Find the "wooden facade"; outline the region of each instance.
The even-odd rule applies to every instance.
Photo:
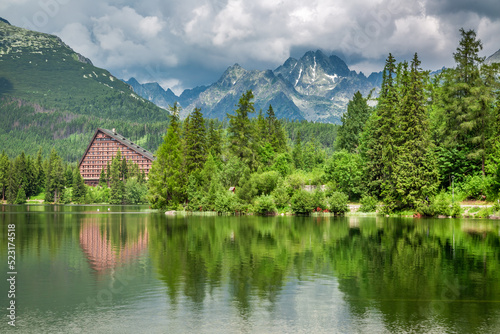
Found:
[[[95,133],[84,154],[79,163],[79,170],[86,184],[94,186],[98,184],[100,174],[102,169],[106,169],[108,160],[110,164],[112,159],[117,153],[120,150],[122,157],[133,162],[138,164],[140,171],[144,171],[146,178],[150,170],[152,163],[155,158],[152,153],[132,142],[116,132],[115,129],[111,130],[98,128]]]

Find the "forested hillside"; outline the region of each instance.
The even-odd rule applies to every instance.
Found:
[[[58,37],[31,31],[12,26],[2,21],[0,25],[0,139],[3,144],[2,149],[10,156],[16,156],[22,151],[33,155],[41,145],[44,155],[48,155],[51,147],[55,147],[65,160],[75,161],[80,158],[87,142],[97,127],[116,128],[123,134],[151,150],[158,146],[161,133],[165,131],[168,112],[136,95],[129,86],[114,77],[107,71],[96,67],[87,59],[76,53],[61,41]]]

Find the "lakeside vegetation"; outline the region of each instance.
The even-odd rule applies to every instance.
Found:
[[[74,164],[65,164],[55,151],[44,162],[40,150],[36,157],[21,155],[10,161],[6,154],[1,155],[0,178],[3,196],[10,203],[18,203],[43,191],[47,202],[101,203],[130,204],[149,202],[154,209],[251,213],[259,214],[328,212],[343,214],[348,211],[347,202],[360,202],[363,213],[378,210],[381,214],[406,213],[428,216],[460,216],[463,212],[458,202],[469,199],[497,202],[500,192],[500,143],[499,68],[497,64],[486,66],[478,53],[483,48],[474,31],[461,30],[462,38],[455,54],[456,66],[432,76],[421,69],[417,53],[409,63],[405,61],[398,63],[390,53],[384,69],[381,91],[375,108],[369,106],[370,96],[364,98],[358,91],[349,103],[340,126],[307,122],[290,122],[277,119],[271,106],[265,111],[254,110],[252,90],[243,94],[233,115],[228,114],[224,122],[205,119],[201,109],[195,109],[183,122],[179,118],[180,105],[171,106],[167,131],[156,153],[157,159],[152,166],[147,184],[142,175],[127,172],[135,168],[118,157],[102,172],[100,186],[95,188],[81,186],[81,177]],[[495,207],[479,216],[487,216],[500,209]]]

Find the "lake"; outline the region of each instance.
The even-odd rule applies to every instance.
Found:
[[[500,221],[466,219],[427,219],[368,217],[344,217],[169,216],[149,210],[144,206],[31,206],[0,206],[0,252],[2,277],[0,281],[1,311],[0,333],[14,331],[9,324],[9,302],[15,300],[16,332],[24,333],[374,333],[500,333]],[[13,224],[15,232],[15,297],[9,299],[8,233]]]

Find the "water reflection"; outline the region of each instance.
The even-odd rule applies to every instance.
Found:
[[[130,227],[123,223],[116,225],[109,221],[109,217],[105,223],[102,218],[94,218],[82,218],[79,236],[80,246],[85,254],[92,269],[98,273],[104,272],[109,269],[113,269],[119,265],[137,260],[143,253],[147,251],[149,237],[146,223],[140,224],[132,229],[137,233],[130,236]]]
[[[100,327],[110,329],[119,324],[132,331],[164,332],[167,327],[175,332],[298,332],[500,332],[500,257],[499,222],[482,220],[392,219],[373,217],[334,218],[330,217],[174,217],[151,213],[136,214],[142,209],[115,208],[115,212],[100,214],[93,207],[48,209],[15,207],[11,210],[2,208],[0,231],[4,241],[8,223],[16,223],[17,243],[21,272],[30,273],[20,277],[20,314],[42,324],[47,309],[58,325],[67,323],[88,323],[79,314],[89,317],[100,315]],[[47,322],[41,332],[62,331],[52,322]],[[6,248],[1,247],[0,256],[7,258]],[[0,282],[0,291],[5,291],[6,283]]]

